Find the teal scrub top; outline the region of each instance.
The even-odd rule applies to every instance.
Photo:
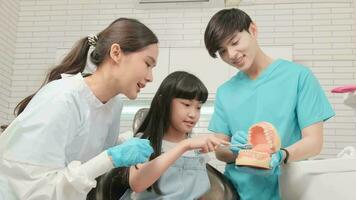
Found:
[[[318,81],[309,69],[301,65],[281,59],[277,59],[265,69],[257,79],[251,80],[248,75],[241,71],[218,88],[215,102],[214,111],[209,126],[209,130],[216,133],[222,133],[230,137],[238,131],[243,131],[247,132],[250,126],[256,123],[263,121],[269,122],[275,126],[280,136],[283,147],[288,147],[301,139],[301,130],[315,123],[326,120],[335,115],[335,114],[325,94]],[[239,194],[242,200],[257,199],[280,199],[278,180],[278,175],[265,177],[240,172],[235,169],[235,164],[227,164],[225,170],[225,174],[232,182]]]

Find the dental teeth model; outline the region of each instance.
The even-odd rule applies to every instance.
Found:
[[[240,150],[237,158],[236,159],[236,165],[253,167],[265,169],[270,169],[270,165],[271,155],[277,151],[281,148],[281,144],[280,139],[278,133],[272,124],[265,122],[261,122],[250,126],[248,134],[248,144],[252,144],[252,149],[247,149],[249,150],[244,149]]]

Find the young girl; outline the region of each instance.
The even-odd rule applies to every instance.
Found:
[[[171,74],[164,79],[152,101],[149,111],[145,119],[137,130],[138,134],[142,134],[141,138],[147,138],[150,142],[154,150],[153,154],[150,162],[131,167],[129,171],[129,184],[132,191],[128,191],[122,199],[179,199],[190,200],[197,199],[203,195],[210,187],[206,169],[206,162],[203,153],[214,151],[216,146],[228,143],[212,135],[191,138],[190,134],[193,128],[199,119],[201,106],[207,100],[208,92],[203,83],[195,76],[186,72],[178,71]]]
[[[133,19],[121,18],[116,20],[97,35],[92,35],[81,39],[57,67],[49,73],[43,87],[39,91],[23,100],[17,107],[18,116],[0,136],[0,199],[43,199],[76,200],[85,199],[90,189],[96,186],[95,178],[115,167],[128,166],[147,161],[153,151],[148,140],[135,138],[115,147],[119,130],[122,101],[116,96],[121,93],[131,99],[135,99],[140,90],[149,82],[153,80],[152,69],[155,65],[158,54],[158,40],[154,33],[143,24]],[[88,51],[91,46],[94,47],[89,59],[98,67],[91,76],[85,77],[81,75],[86,65]],[[61,79],[61,74],[71,74],[65,76]]]

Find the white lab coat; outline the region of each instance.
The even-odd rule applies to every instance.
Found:
[[[105,104],[100,102],[85,83],[81,74],[54,81],[46,85],[38,92],[25,109],[0,136],[0,200],[25,199],[29,200],[39,199],[44,200],[48,199],[75,200],[85,199],[90,189],[96,186],[96,177],[110,170],[113,166],[105,150],[109,147],[116,145],[117,138],[119,131],[122,102],[119,97],[115,97]]]

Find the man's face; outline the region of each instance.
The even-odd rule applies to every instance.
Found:
[[[245,30],[241,32],[236,32],[229,37],[222,43],[221,47],[218,51],[220,56],[225,62],[234,67],[242,71],[247,72],[251,69],[251,67],[255,61],[256,54],[257,50],[257,43],[256,36],[257,34],[256,27],[252,22],[249,29],[249,33]]]

